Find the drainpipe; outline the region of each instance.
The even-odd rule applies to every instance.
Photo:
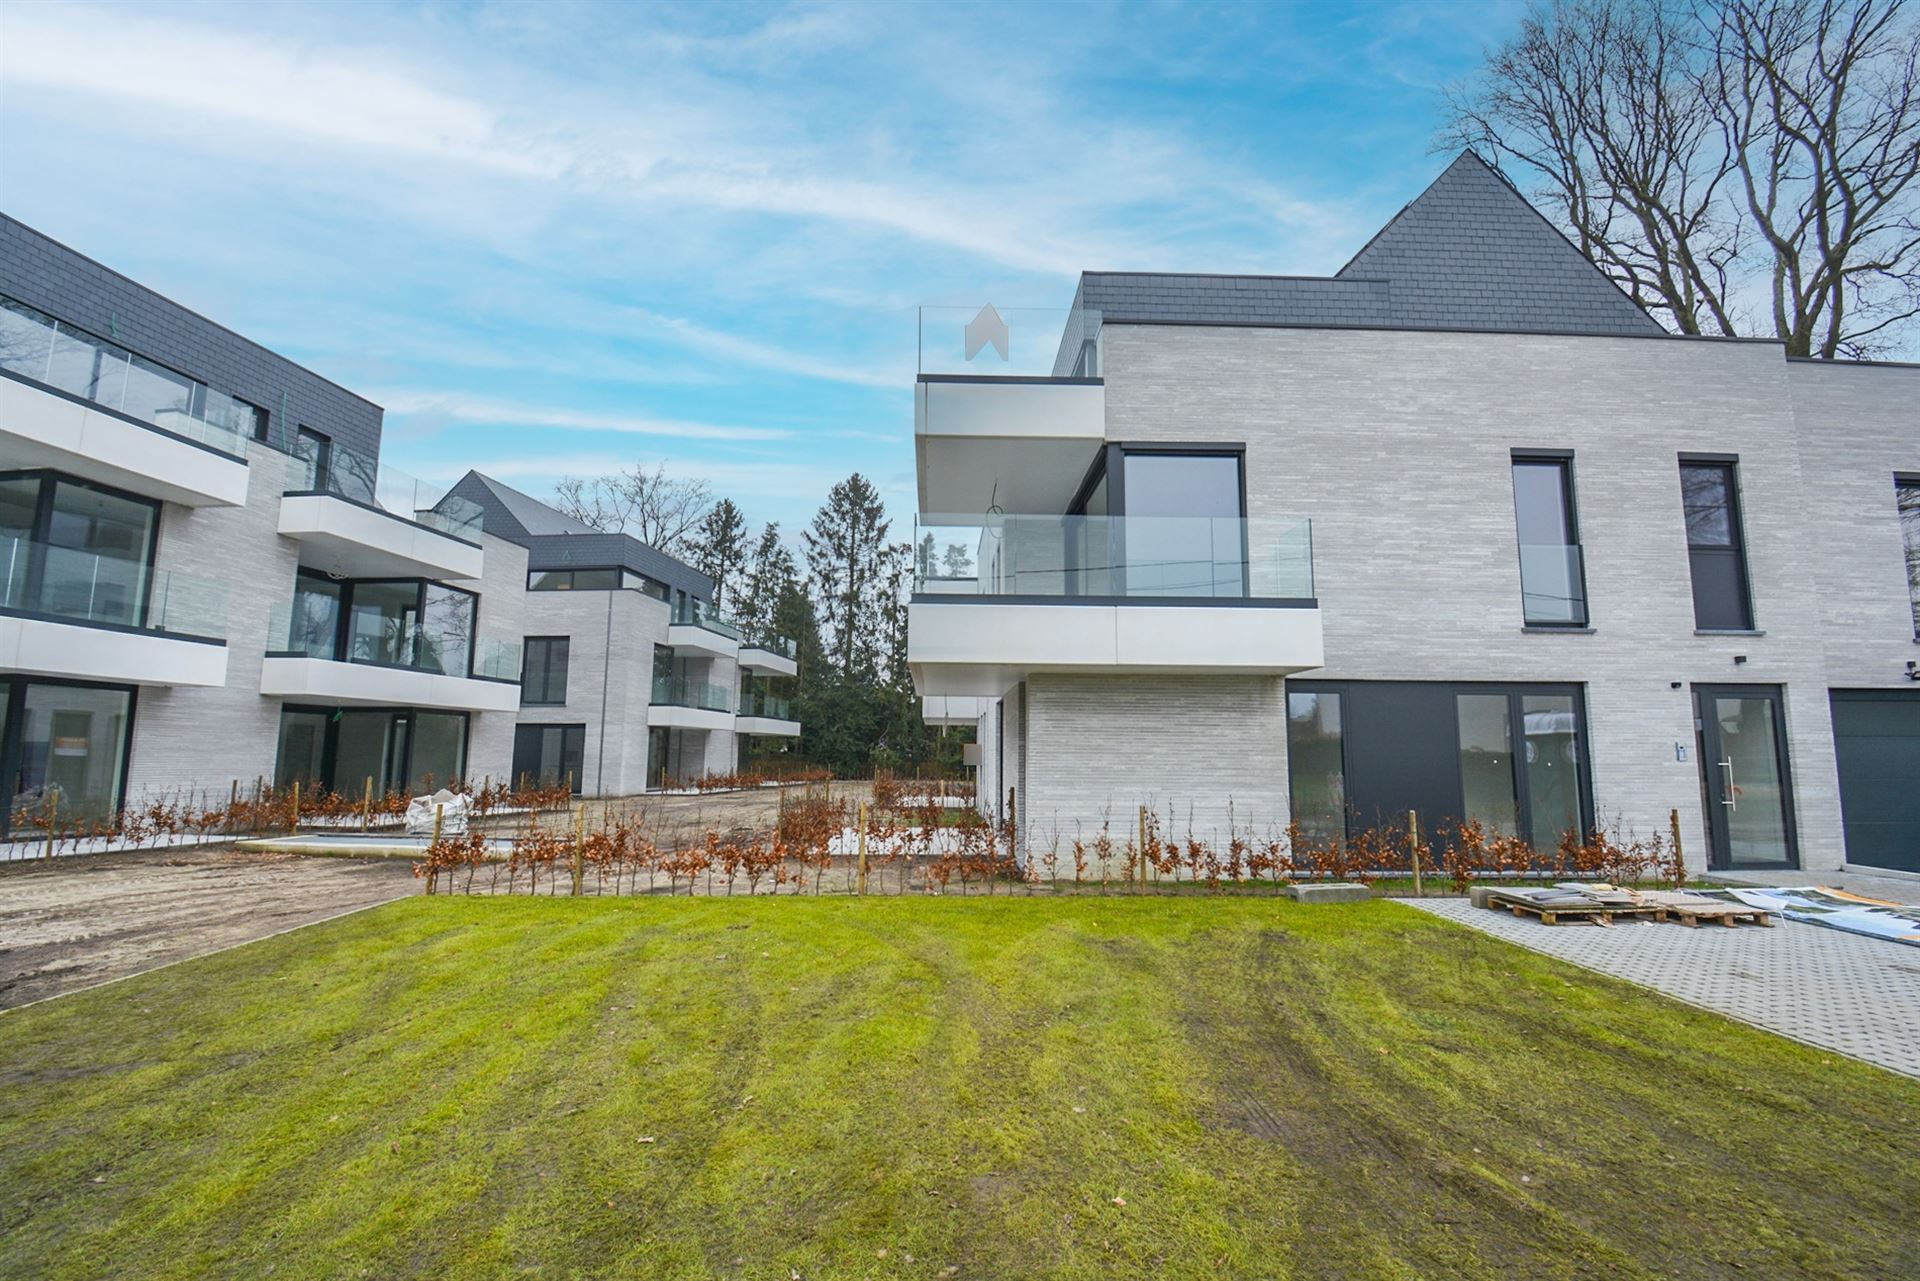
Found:
[[[595,795],[604,795],[604,765],[607,721],[608,689],[610,674],[613,600],[618,588],[607,592],[606,642],[603,651],[603,673],[596,769]]]

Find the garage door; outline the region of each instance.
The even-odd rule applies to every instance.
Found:
[[[1835,691],[1831,697],[1848,863],[1920,872],[1920,691]]]

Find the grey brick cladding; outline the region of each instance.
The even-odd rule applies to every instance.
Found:
[[[284,448],[296,426],[306,425],[355,450],[377,457],[384,415],[379,406],[135,282],[6,215],[0,213],[0,292],[268,411],[273,442]]]

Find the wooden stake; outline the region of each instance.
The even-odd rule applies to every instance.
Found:
[[[370,829],[371,806],[373,791],[371,775],[365,779],[364,786],[362,823],[362,832],[366,834]]]
[[[1681,829],[1677,808],[1670,810],[1670,829],[1674,852],[1673,856],[1676,871],[1681,874],[1682,879],[1676,880],[1675,889],[1680,888],[1684,883],[1684,875],[1685,867],[1681,837]]]
[[[300,781],[296,778],[292,785],[291,794],[291,822],[290,831],[297,835],[298,822],[300,810]]]
[[[231,835],[234,830],[235,817],[237,810],[238,786],[238,779],[236,778],[231,782],[229,807],[227,812],[225,826],[227,834]]]
[[[1147,881],[1147,808],[1142,804],[1138,809],[1138,849],[1137,868],[1140,888],[1144,889]]]
[[[436,804],[431,842],[429,848],[429,863],[432,867],[432,855],[440,842],[444,815],[444,804]],[[436,892],[437,867],[429,873],[426,892],[431,895]]]
[[[572,896],[580,896],[583,892],[584,864],[584,832],[586,817],[586,807],[583,801],[577,811],[572,866]],[[572,777],[569,773],[569,784]]]
[[[1409,851],[1414,883],[1415,897],[1423,897],[1422,878],[1419,853],[1419,832],[1417,811],[1409,810],[1408,814],[1409,826]]]
[[[54,855],[57,823],[58,801],[58,794],[50,790],[48,794],[48,804],[46,816],[46,827],[47,831],[44,858],[51,859]]]
[[[862,896],[866,893],[868,876],[867,843],[868,803],[861,802],[858,809],[858,891]]]

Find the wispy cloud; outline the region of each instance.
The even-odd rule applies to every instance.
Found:
[[[459,423],[526,428],[545,428],[655,436],[686,440],[747,442],[785,440],[793,433],[781,428],[726,425],[658,418],[553,405],[519,403],[445,391],[397,389],[374,390],[368,395],[390,414],[422,419],[429,424]]]

